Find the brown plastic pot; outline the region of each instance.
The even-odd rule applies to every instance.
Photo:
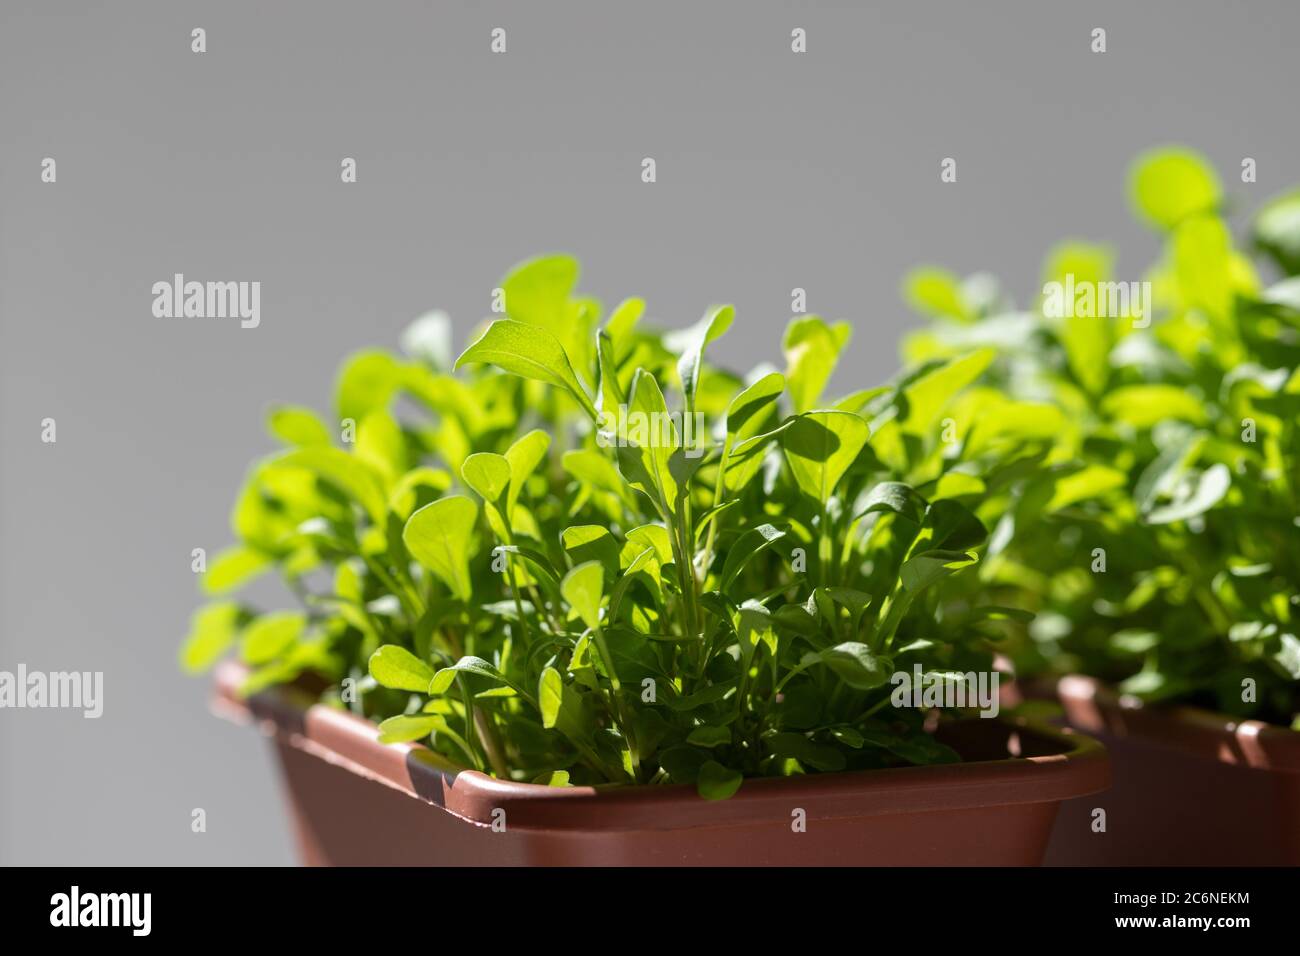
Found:
[[[1053,685],[1069,726],[1100,738],[1112,757],[1114,786],[1102,798],[1067,801],[1062,807],[1045,860],[1048,865],[1300,865],[1300,732],[1256,721],[1244,721],[1192,707],[1145,707],[1134,698],[1122,697],[1091,677],[1069,676]],[[1094,832],[1091,825],[1095,808],[1106,810],[1106,832]]]
[[[236,692],[246,672],[235,664],[219,669],[214,710],[237,720],[255,720],[272,736],[282,767],[303,862],[314,865],[1032,865],[1040,863],[1060,801],[1106,788],[1110,767],[1104,750],[1087,736],[999,720],[973,720],[952,725],[944,736],[970,763],[746,781],[731,799],[711,803],[684,786],[588,787],[557,788],[508,782],[457,767],[419,744],[381,745],[374,723],[319,704],[290,687],[240,699]]]

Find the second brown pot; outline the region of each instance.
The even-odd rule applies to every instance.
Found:
[[[1147,707],[1133,699],[1122,697],[1091,677],[1069,676],[1055,683],[1055,695],[1063,708],[1068,725],[1101,739],[1112,757],[1114,786],[1105,795],[1063,803],[1044,862],[1049,865],[1171,865],[1175,866],[1300,865],[1300,732],[1256,721],[1239,720],[1194,707]],[[1097,810],[1105,811],[1105,831],[1097,829]]]

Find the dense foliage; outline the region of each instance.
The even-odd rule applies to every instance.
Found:
[[[422,740],[460,764],[517,780],[549,782],[694,782],[706,797],[729,796],[744,777],[949,761],[957,756],[927,732],[921,710],[890,707],[890,675],[916,669],[938,676],[992,669],[991,641],[1017,611],[969,602],[945,589],[971,572],[987,534],[974,512],[1022,470],[1006,430],[963,443],[946,434],[944,409],[994,358],[988,349],[922,365],[891,384],[824,401],[822,393],[850,336],[850,326],[797,315],[783,337],[784,371],[758,367],[742,380],[705,362],[704,350],[734,322],[731,307],[712,308],[697,325],[665,334],[646,328],[643,301],[629,298],[609,312],[576,291],[577,263],[558,255],[524,263],[502,282],[505,309],[451,365],[446,316],[435,313],[411,326],[402,356],[370,350],[348,360],[337,379],[336,427],[301,406],[273,409],[268,428],[287,447],[253,466],[231,518],[238,544],[215,558],[202,583],[215,600],[196,614],[181,662],[192,672],[208,667],[234,644],[251,669],[247,692],[314,674],[331,682],[322,699],[380,721],[386,741]],[[301,601],[299,609],[262,611],[228,595],[254,578],[277,571]]]
[[[973,405],[1006,403],[1024,428],[1032,420],[1051,442],[1040,471],[1028,475],[998,504],[980,584],[1001,599],[1038,612],[1016,654],[1021,673],[1079,671],[1117,682],[1121,690],[1152,700],[1186,701],[1300,727],[1300,461],[1297,457],[1300,391],[1300,192],[1270,202],[1255,218],[1250,242],[1262,263],[1234,246],[1219,178],[1202,158],[1184,149],[1161,149],[1138,158],[1129,187],[1135,210],[1160,236],[1164,251],[1143,279],[1150,281],[1151,308],[1139,315],[1139,297],[1108,315],[1081,315],[1051,298],[1061,289],[1101,289],[1116,278],[1111,250],[1083,242],[1065,242],[1046,258],[1043,296],[1026,312],[1011,308],[988,275],[961,280],[939,269],[919,269],[905,283],[906,298],[934,321],[904,345],[907,359],[922,362],[985,346],[998,355],[967,400]]]

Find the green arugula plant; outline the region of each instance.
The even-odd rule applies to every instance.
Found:
[[[274,408],[268,429],[286,447],[253,466],[231,517],[238,544],[214,558],[201,583],[214,600],[196,614],[180,658],[185,669],[202,672],[234,646],[250,669],[245,693],[310,676],[327,684],[322,701],[379,721],[384,742],[422,741],[458,764],[511,780],[550,783],[694,783],[706,798],[729,797],[746,777],[943,762],[958,756],[928,733],[922,712],[890,707],[890,675],[919,668],[937,678],[992,668],[992,641],[1015,611],[942,595],[975,566],[987,533],[974,509],[1024,468],[1005,441],[958,447],[943,434],[944,411],[994,358],[990,349],[923,364],[890,384],[827,401],[821,397],[850,335],[849,325],[799,315],[783,337],[784,372],[761,367],[741,379],[706,362],[705,351],[735,320],[731,307],[714,308],[688,329],[662,334],[643,325],[644,302],[629,298],[609,312],[575,290],[579,266],[567,256],[525,262],[502,282],[507,316],[489,324],[452,364],[446,316],[431,314],[407,331],[403,355],[365,350],[344,364],[336,389],[337,430],[305,407]],[[229,596],[256,577],[277,572],[301,602],[296,610],[261,610]]]
[[[1113,254],[1104,246],[1068,241],[1050,252],[1044,268],[1043,297],[1028,312],[1012,309],[988,275],[959,279],[937,268],[918,269],[905,280],[904,297],[933,322],[905,342],[904,353],[912,361],[932,360],[988,347],[998,354],[955,415],[961,433],[981,417],[1011,418],[1051,439],[1038,470],[1023,476],[989,507],[997,512],[979,589],[1039,613],[1023,633],[1015,656],[1021,674],[1082,672],[1114,682],[1121,690],[1151,700],[1185,701],[1300,728],[1300,458],[1300,192],[1265,205],[1255,220],[1250,245],[1280,277],[1267,282],[1249,253],[1234,247],[1221,186],[1212,168],[1194,152],[1172,147],[1140,156],[1131,173],[1130,194],[1137,214],[1160,233],[1164,251],[1145,277],[1152,295],[1144,310],[1140,285],[1126,299],[1115,285]]]

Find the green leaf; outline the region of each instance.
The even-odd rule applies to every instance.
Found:
[[[512,444],[504,455],[510,467],[510,478],[506,512],[507,518],[513,513],[521,492],[527,480],[536,470],[545,457],[550,445],[550,435],[539,429],[534,429],[524,435]]]
[[[187,673],[196,674],[207,670],[228,652],[240,635],[241,609],[237,604],[230,602],[208,604],[195,612],[191,619],[190,630],[182,646],[179,657],[181,666]]]
[[[734,306],[713,307],[695,326],[685,332],[686,343],[679,360],[677,368],[688,415],[694,413],[704,351],[710,343],[722,336],[732,324],[735,314]]]
[[[921,435],[939,432],[939,417],[957,393],[976,380],[988,367],[997,353],[992,349],[985,348],[951,360],[939,367],[920,376],[903,389],[902,396],[905,403],[905,414],[901,419],[901,428],[907,433]]]
[[[296,447],[322,445],[329,446],[332,442],[331,432],[313,410],[299,406],[278,406],[272,410],[268,418],[268,427],[272,435],[288,445]]]
[[[816,411],[797,416],[781,436],[781,442],[792,473],[801,489],[823,505],[829,500],[840,480],[867,442],[871,431],[865,419],[853,413],[840,411]]]
[[[383,483],[378,473],[364,461],[339,449],[321,446],[313,446],[290,451],[276,460],[279,465],[304,469],[336,488],[363,508],[374,523],[382,525],[387,504]]]
[[[626,403],[626,397],[619,379],[612,338],[605,329],[598,329],[596,343],[599,383],[596,402],[599,410],[603,412],[619,408]]]
[[[404,522],[409,516],[419,499],[420,489],[426,489],[434,494],[441,494],[451,488],[452,478],[447,471],[420,466],[404,474],[395,484],[389,495],[389,509]]]
[[[518,555],[526,561],[532,570],[539,575],[539,579],[546,585],[554,590],[558,590],[560,582],[559,576],[548,557],[533,549],[516,545],[512,546],[501,545],[494,551],[510,555]]]
[[[568,317],[569,300],[578,280],[580,269],[578,261],[569,255],[549,255],[530,260],[515,267],[502,282],[507,313],[515,319],[536,325],[560,328]]]
[[[561,592],[588,628],[596,629],[600,623],[600,608],[603,597],[605,573],[601,563],[597,561],[590,561],[573,568],[564,578],[561,584]]]
[[[975,316],[966,303],[962,292],[960,279],[949,271],[932,267],[921,267],[913,270],[906,275],[903,282],[903,298],[911,308],[920,313],[935,318],[947,318],[965,322],[973,320]]]
[[[738,393],[729,404],[726,414],[726,423],[728,446],[733,447],[737,444],[755,436],[763,425],[775,403],[785,389],[784,375],[774,372],[764,376]]]
[[[494,321],[480,338],[468,347],[457,359],[455,368],[472,363],[493,364],[510,373],[566,389],[594,421],[599,416],[584,386],[579,380],[561,343],[545,328],[510,319]]]
[[[839,643],[808,658],[827,665],[849,686],[861,690],[869,690],[888,683],[894,670],[893,662],[889,658],[875,655],[867,644],[854,641]]]
[[[708,800],[725,800],[734,795],[741,786],[743,778],[740,772],[723,766],[715,761],[709,760],[700,766],[697,778],[697,789],[700,796]]]
[[[1094,395],[1101,393],[1109,381],[1111,366],[1109,357],[1116,340],[1116,321],[1125,315],[1109,314],[1113,306],[1100,300],[1110,278],[1114,254],[1109,248],[1081,242],[1068,242],[1058,246],[1052,251],[1044,272],[1044,289],[1051,282],[1061,294],[1060,311],[1052,317],[1065,350],[1071,373],[1087,392]],[[1091,309],[1077,300],[1080,291],[1094,298]],[[1068,303],[1063,300],[1067,289],[1072,291],[1077,301]],[[1128,302],[1127,311],[1131,314],[1136,303]]]
[[[668,414],[666,402],[655,378],[643,369],[638,369],[634,375],[628,403],[629,426],[626,441],[619,444],[617,451],[619,470],[628,482],[652,500],[665,518],[675,513],[679,487],[670,466],[674,454],[680,446],[677,430]]]
[[[433,696],[445,694],[455,681],[458,675],[470,674],[485,678],[497,683],[511,688],[522,697],[531,700],[530,695],[493,665],[484,659],[474,656],[463,656],[453,664],[438,670],[427,684],[427,693]]]
[[[357,459],[366,463],[384,480],[384,488],[388,487],[406,472],[408,465],[405,439],[400,426],[390,413],[382,408],[367,414],[357,426],[355,453]]]
[[[1229,320],[1234,292],[1232,237],[1225,223],[1215,216],[1203,215],[1185,219],[1175,229],[1172,243],[1174,266],[1180,292],[1185,304],[1204,311],[1215,321],[1222,324]]]
[[[1112,391],[1102,401],[1102,410],[1114,418],[1138,428],[1150,428],[1169,419],[1198,424],[1205,422],[1205,404],[1182,387],[1168,384],[1143,384],[1122,387]]]
[[[351,420],[358,423],[372,411],[386,408],[402,381],[402,368],[388,353],[375,350],[367,350],[358,353],[349,359],[340,372],[336,384],[336,408],[340,420]]]
[[[914,593],[919,592],[939,580],[977,562],[978,558],[971,552],[944,550],[930,550],[911,557],[901,567],[900,578],[905,590]]]
[[[1182,499],[1160,507],[1153,508],[1145,514],[1145,521],[1149,524],[1166,524],[1178,521],[1184,521],[1202,514],[1209,510],[1225,497],[1232,483],[1230,470],[1224,464],[1220,463],[1212,466],[1200,475],[1195,486],[1189,495]]]
[[[447,726],[445,718],[439,715],[415,714],[390,717],[379,724],[379,743],[384,744],[402,743],[419,740],[437,731],[444,730]]]
[[[1167,147],[1146,152],[1136,159],[1130,175],[1130,194],[1137,213],[1156,227],[1171,229],[1190,216],[1215,209],[1222,198],[1216,173],[1199,154],[1180,147]]]
[[[459,600],[468,601],[472,592],[469,565],[471,539],[479,510],[472,500],[464,496],[457,495],[442,498],[415,511],[405,523],[402,539],[409,553],[422,565],[436,575]]]
[[[817,315],[794,318],[787,327],[783,343],[783,348],[787,362],[785,378],[795,413],[802,413],[815,407],[838,361],[839,355],[851,338],[852,328],[842,321],[830,326]]]
[[[910,485],[895,481],[878,482],[860,502],[856,518],[878,512],[891,512],[905,517],[919,525],[923,519],[923,515],[926,505],[925,501]]]
[[[369,658],[368,669],[371,676],[382,686],[390,689],[426,693],[435,675],[433,668],[404,648],[397,645],[386,644],[380,647]]]
[[[1104,465],[1089,465],[1071,474],[1061,477],[1054,482],[1053,494],[1046,507],[1046,511],[1055,512],[1081,501],[1099,497],[1109,491],[1125,487],[1127,483],[1127,477],[1124,472]]]
[[[724,480],[725,491],[737,496],[761,470],[765,462],[770,460],[769,454],[771,442],[785,432],[798,419],[792,417],[770,431],[739,442],[729,449],[725,465]]]
[[[967,507],[954,500],[939,500],[933,502],[927,507],[923,523],[922,534],[918,536],[914,550],[919,550],[919,545],[926,544],[930,548],[945,548],[951,551],[964,551],[984,543],[988,535],[987,530],[983,524]]]
[[[561,543],[574,565],[595,560],[599,562],[605,573],[607,580],[612,580],[618,576],[621,547],[607,528],[597,525],[580,525],[566,528],[561,534]]]
[[[244,629],[241,641],[241,656],[246,663],[255,666],[271,661],[288,651],[302,636],[306,628],[306,616],[299,612],[273,612],[255,620]]]
[[[843,753],[836,747],[816,743],[803,733],[783,732],[767,736],[763,742],[766,749],[776,756],[794,759],[805,765],[818,770],[835,772],[844,769],[847,762]]]
[[[770,524],[765,523],[742,533],[728,550],[727,556],[719,580],[719,589],[726,591],[749,562],[760,553],[769,548],[786,536],[786,532]]]
[[[592,449],[567,450],[561,458],[562,466],[568,474],[598,490],[624,497],[630,497],[619,471],[606,453]]]
[[[559,671],[552,667],[546,667],[540,675],[537,700],[544,728],[558,730],[571,740],[581,744],[591,737],[590,728],[585,722],[585,715],[576,691],[565,683]]]
[[[466,483],[488,503],[495,505],[501,503],[509,488],[512,478],[512,470],[509,460],[504,456],[492,453],[475,453],[467,457],[461,467],[461,474]]]
[[[208,595],[220,595],[236,590],[262,574],[272,566],[273,558],[261,551],[237,544],[217,554],[201,579],[201,586]]]
[[[627,541],[632,544],[638,553],[646,548],[652,548],[658,561],[662,563],[667,563],[673,560],[671,540],[668,530],[662,525],[654,524],[635,527],[626,532]]]
[[[1293,680],[1300,681],[1300,640],[1295,635],[1288,633],[1282,633],[1279,639],[1279,650],[1273,655],[1273,659],[1280,669]]]
[[[1258,213],[1254,223],[1254,239],[1256,244],[1271,256],[1283,271],[1289,275],[1300,275],[1300,190],[1296,190],[1270,200]]]
[[[543,728],[555,728],[562,704],[564,687],[562,675],[554,667],[548,667],[543,670],[539,682],[538,697],[542,718]]]
[[[692,745],[709,748],[730,744],[732,740],[732,732],[728,727],[703,725],[693,728],[687,737],[687,742]]]

